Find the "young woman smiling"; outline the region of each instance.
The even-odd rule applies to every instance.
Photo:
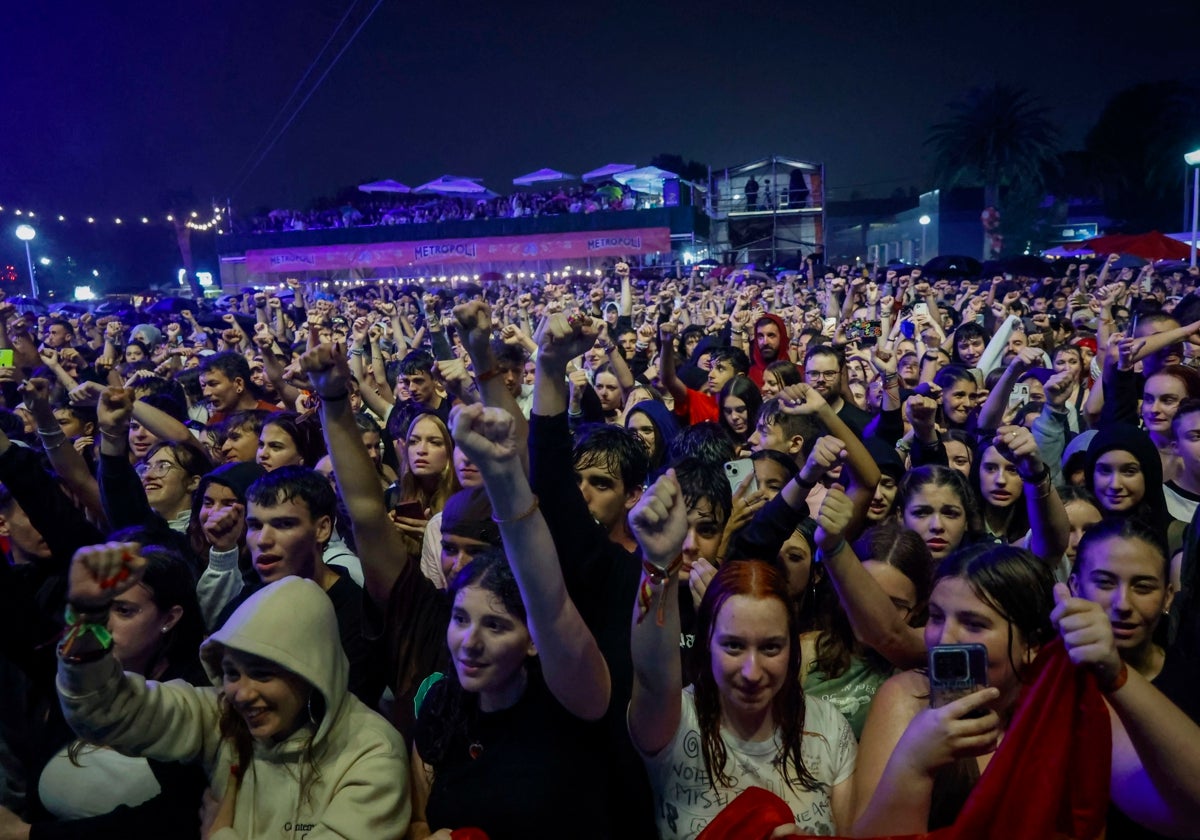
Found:
[[[829,703],[805,695],[799,681],[800,647],[786,580],[770,565],[754,560],[726,562],[706,586],[698,613],[694,687],[684,689],[679,650],[680,623],[675,565],[688,530],[685,497],[671,470],[646,491],[629,518],[645,557],[645,571],[631,631],[635,681],[628,711],[629,733],[647,768],[654,791],[660,836],[667,840],[693,835],[719,813],[721,805],[752,784],[770,788],[784,798],[795,815],[795,824],[776,829],[830,835],[846,828],[852,809],[851,790],[856,748],[849,724]]]
[[[136,675],[124,673],[108,642],[91,628],[104,621],[115,601],[140,583],[147,563],[137,544],[112,543],[79,551],[72,561],[68,578],[69,628],[59,651],[58,691],[68,721],[82,739],[119,749],[123,754],[201,765],[212,787],[204,802],[202,834],[207,837],[248,837],[289,831],[304,824],[316,835],[403,838],[409,824],[407,753],[401,736],[383,719],[347,691],[348,663],[339,640],[336,616],[328,596],[313,582],[287,576],[252,595],[201,648],[201,659],[215,685],[201,688],[178,681],[150,684]]]

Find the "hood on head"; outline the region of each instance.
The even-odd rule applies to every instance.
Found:
[[[502,544],[499,529],[492,517],[492,507],[483,486],[460,490],[448,498],[442,512],[441,533],[477,540],[499,548]]]
[[[775,360],[788,360],[787,350],[790,345],[790,335],[786,324],[780,316],[772,313],[767,313],[759,317],[751,326],[750,345],[750,359],[751,363],[750,378],[761,388],[763,381],[763,373],[769,363],[763,359],[754,334],[756,330],[755,325],[764,320],[769,320],[777,326],[781,336],[780,351]]]
[[[660,400],[642,400],[631,408],[630,413],[636,411],[645,414],[658,431],[661,438],[664,452],[668,449],[671,443],[680,431],[680,425],[671,411]]]
[[[314,737],[314,743],[322,739],[345,701],[349,675],[349,662],[342,646],[336,614],[328,596],[315,582],[294,576],[288,576],[257,591],[240,606],[217,632],[213,633],[200,648],[200,657],[206,672],[215,685],[220,686],[222,677],[221,660],[226,648],[267,659],[304,679],[320,692],[325,701],[326,712]]]

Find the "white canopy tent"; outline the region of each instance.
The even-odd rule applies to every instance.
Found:
[[[545,184],[577,180],[577,176],[549,168],[543,168],[533,172],[513,179],[513,184],[519,186],[530,186],[536,184]]]
[[[363,192],[368,193],[398,193],[396,194],[410,193],[411,189],[407,186],[397,181],[390,179],[382,180],[359,185],[358,189]]]
[[[636,169],[637,167],[631,164],[609,163],[609,164],[589,172],[581,176],[583,181],[591,181],[611,178],[618,173],[624,172]]]
[[[450,175],[444,175],[439,178],[417,187],[412,191],[418,193],[433,193],[447,195],[472,195],[482,197],[490,192],[486,187],[480,183],[478,178],[472,178]]]
[[[679,178],[677,174],[652,166],[638,168],[614,174],[613,179],[624,186],[637,192],[656,194],[662,194],[664,181]]]

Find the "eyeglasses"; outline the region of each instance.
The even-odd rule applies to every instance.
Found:
[[[907,619],[915,607],[898,598],[892,597],[890,599],[894,607],[901,616],[902,618]]]
[[[840,371],[806,371],[806,376],[811,379],[819,379],[831,381],[836,379],[840,376]]]
[[[163,460],[152,463],[146,463],[138,464],[135,469],[139,477],[159,478],[168,474],[171,469],[182,469],[180,466],[169,461]]]

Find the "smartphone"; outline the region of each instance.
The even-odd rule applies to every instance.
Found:
[[[928,316],[929,313],[928,304],[924,302],[916,302],[913,306],[912,310],[914,315],[919,315]]]
[[[10,368],[14,367],[14,351],[11,349],[0,349],[0,368]]]
[[[988,686],[988,660],[986,647],[980,644],[934,646],[928,650],[928,673],[930,684],[930,707],[935,708],[942,707],[962,697]]]
[[[905,319],[900,324],[900,333],[905,339],[912,340],[915,335],[915,327],[912,321]]]
[[[746,492],[755,492],[757,488],[752,459],[747,458],[726,462],[724,466],[725,474],[733,492],[736,493],[746,478],[750,477],[750,483]]]
[[[425,519],[424,510],[419,501],[408,501],[404,502],[400,502],[391,509],[397,516],[414,519]]]
[[[1015,408],[1025,404],[1029,401],[1030,391],[1030,386],[1026,383],[1019,383],[1014,386],[1009,398],[1009,408]]]

